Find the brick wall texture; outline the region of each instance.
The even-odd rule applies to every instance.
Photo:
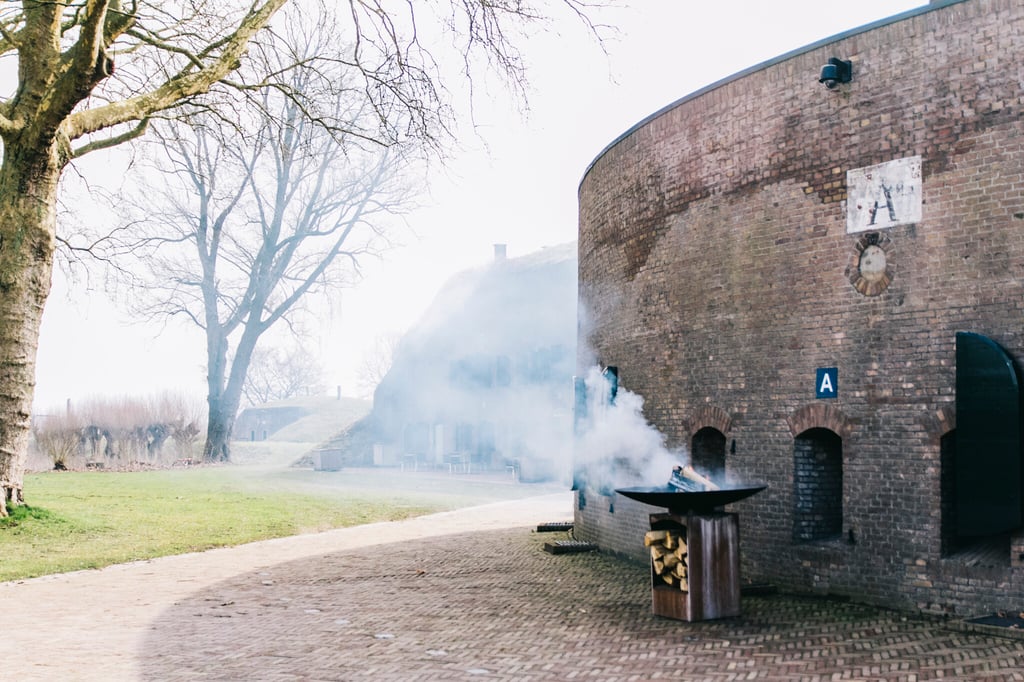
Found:
[[[729,508],[740,516],[743,581],[769,581],[785,589],[848,595],[863,601],[951,615],[1024,607],[1023,534],[996,541],[994,558],[977,561],[944,549],[941,440],[955,427],[955,332],[986,334],[1024,365],[1024,4],[1016,0],[968,0],[939,4],[793,54],[676,103],[635,127],[596,158],[580,185],[579,282],[582,306],[579,371],[596,362],[619,367],[621,386],[644,396],[644,413],[673,446],[685,446],[703,426],[727,429],[726,473],[734,481],[768,483],[769,489]],[[829,429],[842,438],[842,515],[840,536],[802,543],[795,535],[794,448],[798,435],[810,429]],[[846,233],[847,171],[920,155],[923,201],[921,221],[868,233]],[[576,533],[608,550],[643,560],[642,538],[650,507],[585,488],[576,520]],[[859,253],[874,243],[885,251],[887,266],[882,289],[858,284]],[[829,90],[818,82],[819,71],[831,56],[853,61],[853,81]],[[815,369],[838,367],[837,398],[815,399]]]

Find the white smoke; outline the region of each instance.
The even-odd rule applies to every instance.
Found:
[[[380,447],[380,459],[391,465],[411,456],[426,467],[444,467],[444,462],[469,459],[477,470],[503,471],[510,466],[524,482],[557,481],[568,484],[573,444],[572,377],[576,362],[577,314],[577,245],[572,243],[547,248],[524,257],[500,259],[482,268],[458,274],[448,282],[418,324],[405,335],[389,372],[376,391],[371,438]]]
[[[659,486],[666,484],[674,466],[688,464],[689,456],[685,448],[671,449],[666,446],[664,436],[646,420],[643,414],[643,398],[619,386],[613,400],[610,394],[611,384],[599,367],[592,367],[585,378],[586,394],[586,417],[579,420],[574,461],[576,478],[588,486],[606,493],[618,487],[642,485]]]

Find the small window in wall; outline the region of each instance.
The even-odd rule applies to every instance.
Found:
[[[496,432],[494,422],[484,421],[479,424],[479,430],[477,446],[478,452],[484,455],[489,455],[496,450]]]
[[[408,423],[404,429],[404,446],[406,454],[426,455],[430,450],[431,430],[430,425],[422,422]]]
[[[493,423],[488,421],[481,421],[476,425],[474,442],[471,443],[470,454],[470,460],[474,468],[488,470],[495,466],[494,457],[495,449],[495,427]]]
[[[809,542],[835,539],[841,536],[843,517],[842,501],[843,483],[842,456],[842,439],[833,431],[822,428],[812,428],[798,435],[794,442],[794,515],[793,538],[795,542]]]
[[[691,464],[699,472],[717,482],[723,482],[725,477],[726,436],[713,427],[704,427],[695,433],[691,442]]]
[[[474,429],[472,425],[468,423],[459,423],[456,425],[455,446],[456,452],[470,452],[474,446]]]

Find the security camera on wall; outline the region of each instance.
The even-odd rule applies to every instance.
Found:
[[[833,89],[840,83],[845,83],[850,81],[852,77],[852,65],[851,61],[838,59],[833,57],[829,59],[829,63],[822,67],[819,79],[819,82],[824,84],[829,89]]]

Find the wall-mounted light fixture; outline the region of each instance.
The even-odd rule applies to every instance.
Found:
[[[819,82],[825,84],[826,88],[833,89],[837,84],[850,82],[852,78],[852,62],[848,60],[843,60],[832,57],[826,65],[821,68]]]

